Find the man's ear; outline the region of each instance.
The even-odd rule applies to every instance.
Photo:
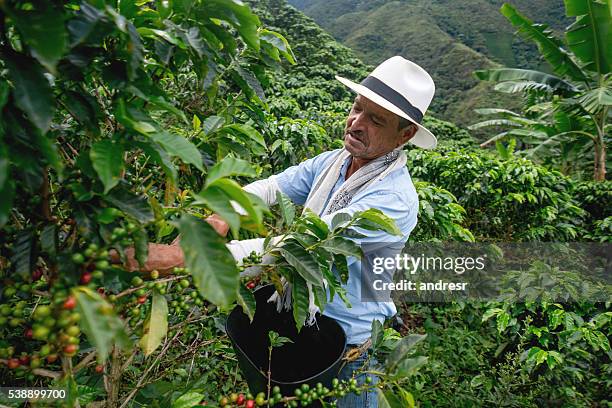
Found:
[[[401,130],[400,140],[398,146],[402,145],[406,143],[415,136],[416,133],[418,129],[417,125],[413,124],[411,124],[405,128]]]

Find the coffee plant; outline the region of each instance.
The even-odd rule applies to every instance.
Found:
[[[283,195],[273,209],[239,187],[252,179],[267,177],[316,154],[342,145],[344,119],[354,95],[334,79],[334,74],[360,81],[370,69],[308,19],[281,0],[133,1],[38,1],[0,0],[0,384],[18,387],[60,387],[68,392],[61,406],[153,407],[306,405],[318,402],[328,406],[349,393],[377,392],[381,407],[417,406],[417,400],[429,401],[439,386],[439,407],[456,391],[457,401],[497,401],[538,377],[536,391],[561,383],[560,396],[594,402],[605,388],[610,364],[601,355],[609,349],[609,307],[600,305],[535,304],[523,307],[504,303],[401,306],[402,321],[392,328],[375,323],[366,365],[350,379],[296,388],[289,396],[272,387],[264,394],[250,395],[223,325],[226,313],[238,305],[252,318],[254,310],[253,290],[267,283],[282,291],[286,280],[292,284],[292,315],[299,329],[308,316],[309,285],[320,310],[335,296],[344,297],[346,256],[361,256],[361,250],[352,239],[364,228],[398,234],[395,222],[376,210],[337,216],[328,224],[315,215],[292,206]],[[416,241],[530,240],[537,239],[609,241],[611,224],[604,184],[576,183],[560,174],[519,158],[500,159],[471,149],[471,134],[449,123],[428,117],[426,124],[444,141],[438,154],[410,149],[409,167],[420,198],[419,223],[409,239]],[[204,220],[214,212],[229,223],[231,239],[266,237],[265,253],[234,261],[225,240]],[[161,254],[166,245],[181,246],[185,263],[171,261],[157,269],[148,268],[147,260]],[[466,372],[473,378],[468,390],[460,377]],[[459,362],[448,357],[449,348],[465,358]],[[531,402],[531,396],[518,395],[514,402]],[[378,375],[377,383],[368,382],[365,372]],[[473,377],[475,367],[490,372]],[[441,382],[459,385],[451,392]],[[493,351],[506,341],[510,346]],[[235,202],[245,210],[236,213]]]

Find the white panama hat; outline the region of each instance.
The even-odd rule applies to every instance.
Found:
[[[394,56],[383,62],[373,70],[371,74],[359,84],[337,75],[336,79],[354,91],[382,107],[416,124],[418,129],[415,135],[409,142],[421,148],[432,149],[437,145],[437,139],[431,132],[420,124],[425,113],[433,97],[435,90],[434,81],[426,71],[418,65],[400,56]]]

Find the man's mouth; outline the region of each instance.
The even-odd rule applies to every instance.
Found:
[[[357,142],[360,144],[365,145],[363,137],[358,136],[354,134],[355,133],[348,131],[350,132],[346,132],[346,138],[350,138],[353,142]]]

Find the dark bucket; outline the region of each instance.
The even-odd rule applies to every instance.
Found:
[[[269,345],[268,332],[272,330],[294,341],[273,349],[271,369],[271,387],[278,385],[284,395],[293,395],[294,389],[305,383],[314,386],[319,382],[330,389],[333,378],[337,377],[346,348],[346,336],[343,330],[335,320],[318,314],[316,324],[310,327],[304,327],[297,333],[292,313],[287,311],[277,312],[275,303],[267,303],[268,298],[274,293],[274,285],[268,285],[257,289],[254,293],[257,304],[254,319],[251,324],[239,305],[230,314],[226,323],[226,331],[235,349],[239,365],[252,393],[267,392],[268,350]]]

